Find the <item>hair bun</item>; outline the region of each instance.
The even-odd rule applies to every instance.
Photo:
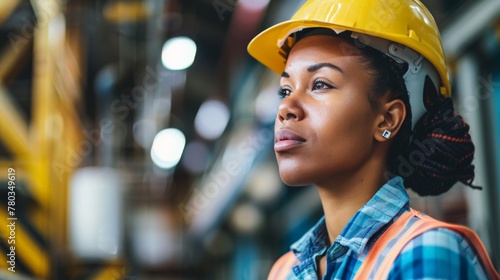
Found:
[[[455,115],[453,105],[451,98],[446,98],[440,105],[433,108],[425,113],[416,125],[405,157],[401,159],[398,169],[398,173],[404,178],[406,187],[411,188],[420,195],[439,195],[449,190],[455,183],[459,181],[474,188],[480,188],[471,185],[474,178],[474,167],[472,163],[475,149],[469,134],[469,127],[460,115]]]

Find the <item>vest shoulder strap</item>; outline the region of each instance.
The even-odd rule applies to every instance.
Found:
[[[368,253],[362,264],[355,275],[354,279],[358,280],[362,280],[369,279],[371,274],[375,267],[377,260],[381,254],[383,250],[387,247],[392,240],[398,236],[407,225],[410,220],[412,216],[412,212],[404,212],[379,238],[374,244]],[[405,237],[401,237],[400,241],[401,240]]]
[[[459,233],[467,239],[469,243],[475,250],[486,272],[490,279],[500,279],[500,277],[496,271],[491,261],[485,248],[480,239],[474,231],[464,226],[447,223],[436,220],[428,216],[422,215],[417,211],[412,208],[410,212],[406,212],[397,220],[389,228],[377,241],[372,248],[357,273],[355,279],[369,279],[372,274],[374,279],[387,279],[393,264],[400,253],[410,240],[423,233],[429,230],[437,228],[446,228]],[[418,220],[410,226],[396,242],[384,258],[380,266],[375,268],[376,261],[385,247],[393,239],[404,230],[407,224],[412,217],[418,217]]]

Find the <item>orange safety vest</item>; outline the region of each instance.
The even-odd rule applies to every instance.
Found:
[[[442,222],[421,214],[410,207],[410,212],[405,212],[385,231],[375,243],[363,262],[356,274],[354,279],[387,279],[393,264],[397,257],[408,242],[417,236],[429,230],[437,228],[446,228],[462,234],[475,249],[478,257],[483,265],[486,273],[490,279],[500,279],[499,275],[496,271],[492,263],[484,246],[475,232],[468,228],[463,226]],[[268,280],[284,280],[290,272],[293,267],[299,264],[298,260],[295,256],[292,251],[290,251],[277,260],[268,276]],[[374,267],[383,249],[387,247],[391,240],[397,237],[405,228],[412,217],[420,218],[412,225],[405,232],[393,246],[387,254],[379,267]]]

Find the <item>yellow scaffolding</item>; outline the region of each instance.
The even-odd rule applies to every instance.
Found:
[[[78,167],[79,162],[67,162],[67,150],[76,146],[82,138],[82,126],[75,109],[80,95],[80,70],[65,59],[78,57],[67,43],[63,8],[59,1],[51,0],[33,0],[32,3],[38,22],[32,34],[13,34],[18,40],[15,45],[8,46],[2,53],[0,62],[0,138],[13,156],[12,161],[0,161],[0,167],[4,170],[14,167],[19,178],[24,178],[29,193],[35,203],[30,209],[27,217],[16,223],[16,244],[17,260],[23,263],[27,270],[22,272],[37,279],[50,279],[53,272],[52,260],[63,260],[67,254],[66,222],[67,218],[67,190],[69,178],[74,168]],[[19,62],[26,57],[33,45],[32,117],[30,126],[23,117],[4,84],[12,74],[14,68],[19,67]],[[3,1],[0,5],[0,24],[13,12],[20,1]],[[42,245],[26,227],[27,223],[48,243]],[[9,235],[8,227],[0,227],[0,234],[4,237]],[[0,213],[0,219],[5,220],[9,217],[3,209]],[[2,261],[1,267],[6,268],[6,262]],[[1,208],[6,201],[0,201]]]

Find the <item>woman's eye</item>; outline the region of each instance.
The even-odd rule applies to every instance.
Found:
[[[313,90],[317,90],[332,89],[333,87],[325,82],[321,80],[316,80],[313,85]]]
[[[285,88],[281,88],[278,90],[278,94],[280,98],[284,98],[290,95],[291,94],[291,90]]]

